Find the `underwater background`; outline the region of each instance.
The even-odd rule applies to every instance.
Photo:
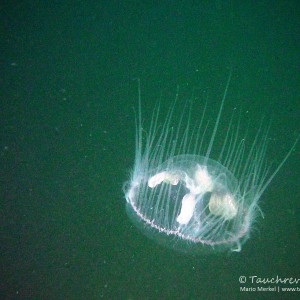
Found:
[[[217,138],[225,135],[233,110],[241,113],[242,129],[250,123],[249,134],[254,137],[261,120],[267,125],[272,118],[267,157],[274,171],[289,150],[299,134],[300,114],[300,1],[56,1],[49,1],[8,1],[0,5],[1,23],[1,62],[0,77],[1,89],[0,190],[1,212],[0,299],[248,299],[286,299],[299,297],[299,292],[245,291],[240,288],[277,287],[300,288],[300,284],[283,284],[251,283],[251,276],[262,278],[300,278],[300,223],[299,219],[300,175],[299,145],[264,193],[259,204],[265,217],[258,215],[249,239],[240,253],[202,255],[196,256],[181,254],[158,245],[143,235],[130,221],[126,214],[123,184],[129,179],[134,160],[135,119],[138,97],[137,77],[141,82],[143,113],[146,125],[151,121],[151,114],[158,100],[164,113],[172,104],[178,90],[180,106],[195,95],[193,118],[201,117],[204,102],[208,101],[208,117],[213,121],[218,109],[231,68],[233,74],[212,156],[220,150],[223,144]]]

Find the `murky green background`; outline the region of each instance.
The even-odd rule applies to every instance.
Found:
[[[219,105],[230,68],[233,67],[233,76],[219,132],[220,136],[225,135],[229,120],[234,108],[241,112],[242,120],[251,118],[250,135],[255,133],[263,115],[266,124],[273,117],[268,157],[275,167],[288,151],[299,133],[300,95],[299,67],[300,63],[300,1],[221,1],[76,1],[10,1],[0,6],[1,20],[0,118],[1,124],[0,156],[1,160],[1,254],[0,299],[198,299],[281,298],[296,297],[300,293],[241,292],[240,287],[274,286],[275,285],[239,284],[239,276],[278,277],[300,277],[299,202],[300,197],[299,178],[299,145],[262,197],[261,202],[264,218],[258,216],[251,237],[240,253],[194,257],[181,254],[160,247],[142,235],[130,222],[126,214],[122,185],[129,177],[134,158],[134,111],[137,107],[137,78],[141,78],[144,115],[146,122],[159,98],[165,111],[173,103],[178,85],[181,99],[190,98],[195,88],[199,97],[199,117],[203,101],[209,100],[209,117],[214,117]],[[222,145],[217,139],[214,151],[218,151]]]

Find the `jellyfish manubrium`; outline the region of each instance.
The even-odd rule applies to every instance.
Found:
[[[154,110],[149,127],[145,130],[142,126],[141,94],[139,85],[139,107],[136,118],[136,136],[135,159],[130,181],[124,185],[125,196],[127,201],[126,210],[133,223],[146,235],[161,244],[179,251],[190,253],[214,252],[216,250],[240,251],[243,244],[249,237],[252,225],[259,211],[258,201],[269,184],[291,154],[299,138],[297,138],[294,144],[278,166],[272,172],[266,160],[269,126],[265,128],[261,123],[250,145],[246,145],[247,134],[241,134],[239,123],[233,124],[233,118],[228,123],[228,130],[222,142],[222,147],[216,160],[211,158],[211,154],[231,78],[230,74],[225,89],[218,113],[215,119],[208,141],[204,141],[207,134],[207,123],[204,109],[196,125],[192,126],[190,118],[191,109],[183,109],[182,115],[175,127],[170,125],[174,117],[174,112],[176,100],[165,116],[163,124],[159,123],[160,111],[159,104]]]

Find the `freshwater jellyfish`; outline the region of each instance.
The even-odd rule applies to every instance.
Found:
[[[267,187],[291,154],[299,138],[299,136],[289,151],[278,165],[272,171],[266,160],[269,126],[265,128],[262,122],[249,146],[246,142],[247,133],[241,134],[240,123],[234,124],[233,117],[228,123],[228,130],[222,142],[222,147],[216,160],[211,157],[212,152],[231,78],[230,73],[215,121],[207,141],[205,139],[208,135],[205,107],[195,127],[191,123],[191,109],[183,109],[182,114],[175,127],[170,125],[174,118],[175,102],[164,117],[164,121],[161,126],[159,120],[161,115],[159,105],[154,110],[148,130],[142,127],[141,93],[139,84],[139,105],[136,117],[136,131],[135,160],[130,180],[124,186],[125,197],[127,202],[126,209],[131,220],[142,232],[160,244],[182,252],[191,253],[213,252],[219,250],[240,251],[243,244],[248,238],[254,221],[259,211],[258,201]]]

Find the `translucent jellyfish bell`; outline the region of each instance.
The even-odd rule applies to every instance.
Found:
[[[229,249],[233,251],[240,251],[243,243],[247,240],[253,221],[258,210],[258,201],[264,191],[291,153],[296,144],[298,139],[277,168],[270,175],[265,158],[268,130],[259,129],[251,146],[246,150],[243,139],[239,138],[239,126],[236,131],[232,131],[232,123],[229,124],[229,130],[224,140],[218,161],[211,159],[210,155],[219,123],[230,80],[229,76],[225,91],[211,136],[205,152],[201,137],[205,133],[202,127],[204,122],[205,110],[195,130],[190,130],[190,120],[185,121],[186,125],[183,131],[181,127],[185,116],[183,115],[176,130],[170,126],[174,108],[172,107],[166,117],[163,127],[158,126],[159,109],[154,111],[148,134],[142,129],[141,104],[140,96],[136,138],[136,157],[131,179],[125,186],[125,195],[127,202],[127,212],[131,219],[141,231],[159,243],[180,251],[194,253],[203,250],[218,250]],[[178,145],[177,140],[182,140]]]

